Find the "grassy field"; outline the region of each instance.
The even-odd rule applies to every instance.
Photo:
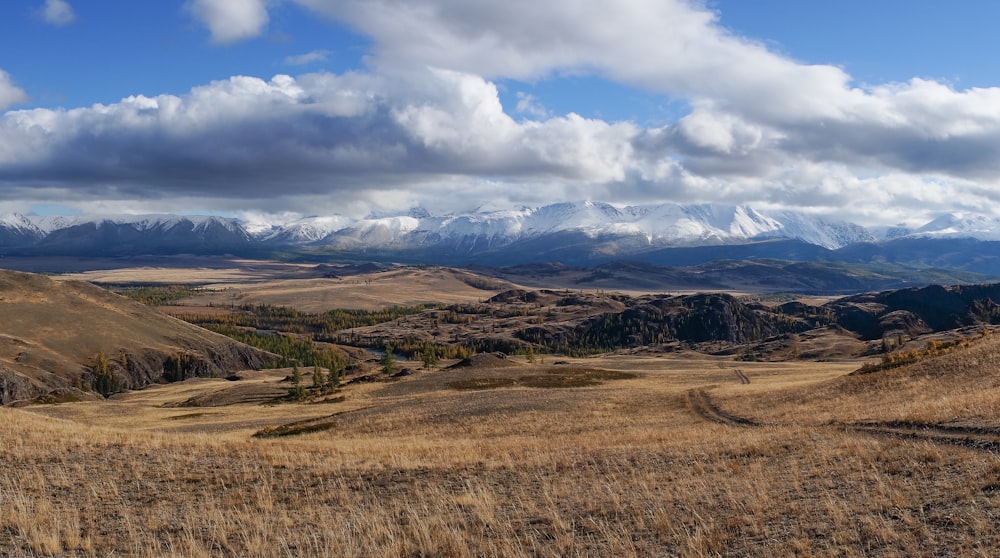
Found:
[[[179,301],[174,313],[183,313],[208,307],[224,308],[240,304],[286,306],[307,312],[321,312],[333,309],[354,309],[375,310],[393,306],[410,306],[427,303],[453,304],[478,302],[510,287],[509,283],[454,269],[433,267],[421,268],[411,267],[337,277],[317,276],[317,269],[314,265],[236,261],[205,268],[125,268],[64,274],[56,277],[61,280],[80,280],[106,284],[174,285],[178,284],[199,285],[203,292]]]
[[[287,403],[290,369],[240,372],[238,381],[198,378],[87,401],[0,409],[0,556],[816,556],[995,556],[1000,547],[1000,334],[978,333],[951,353],[924,351],[917,363],[857,375],[864,361],[847,359],[864,342],[823,329],[795,337],[801,361],[749,362],[695,353],[681,345],[580,359],[542,354],[505,358],[482,353],[459,367],[453,360],[427,371],[418,362],[398,360],[396,366],[414,373],[393,379],[378,375],[375,356],[347,376],[335,394],[316,395],[303,403]],[[313,267],[269,263],[257,269],[221,266],[192,274],[204,288],[166,308],[176,313],[219,312],[237,304],[289,305],[306,312],[433,302],[476,303],[503,287],[451,269],[407,268],[341,278],[315,277]],[[123,283],[175,283],[179,272],[145,269],[83,277]],[[94,295],[108,314],[67,315],[65,323],[113,323],[115,305]],[[419,328],[421,321],[402,319],[383,327]],[[121,337],[137,338],[141,328],[123,325]]]
[[[260,405],[254,398],[287,390],[286,370],[246,374],[242,382],[203,379],[155,387],[101,401],[0,410],[0,555],[53,556],[761,556],[993,556],[1000,547],[1000,462],[991,428],[996,425],[998,340],[982,338],[964,352],[869,376],[847,376],[860,362],[746,363],[698,356],[628,357],[528,361],[425,371],[394,381],[346,385],[333,403]],[[253,434],[291,423],[323,427],[297,436],[259,438]],[[574,375],[600,380],[580,387],[529,387],[574,385]],[[525,378],[560,378],[548,383]]]

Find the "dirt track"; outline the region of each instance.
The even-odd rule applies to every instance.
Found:
[[[859,432],[901,439],[924,441],[935,443],[955,445],[992,452],[1000,452],[1000,429],[944,425],[912,422],[893,421],[878,423],[859,423],[848,425],[849,429]]]
[[[937,424],[899,421],[888,422],[865,422],[841,425],[845,430],[872,435],[907,440],[954,445],[996,453],[1000,453],[1000,428],[943,425]],[[707,421],[732,426],[763,426],[750,418],[733,415],[721,409],[711,401],[706,391],[702,389],[693,389],[687,392],[688,405],[695,414]],[[743,376],[738,370],[736,375]]]
[[[722,424],[733,426],[761,426],[758,423],[748,418],[732,415],[718,408],[710,399],[705,391],[700,389],[694,389],[687,392],[688,404],[693,412],[705,420]]]

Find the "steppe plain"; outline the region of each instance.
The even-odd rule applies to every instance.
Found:
[[[854,556],[993,556],[1000,546],[1000,336],[984,330],[959,351],[929,356],[911,365],[865,374],[853,374],[866,360],[828,355],[824,361],[744,362],[682,350],[661,354],[627,352],[580,358],[540,354],[536,358],[483,356],[460,368],[451,360],[427,370],[418,362],[399,362],[414,371],[408,377],[344,384],[335,396],[301,404],[275,402],[287,388],[288,369],[242,372],[240,381],[200,378],[115,395],[106,400],[0,409],[0,555],[17,556]],[[254,276],[217,267],[198,270],[134,269],[71,276],[109,283],[199,283],[207,291],[163,309],[169,312],[211,311],[240,303],[287,305],[309,310],[436,302],[478,302],[512,285],[499,281],[472,286],[456,271],[435,268],[381,271],[342,277],[291,276],[288,271],[261,270]]]

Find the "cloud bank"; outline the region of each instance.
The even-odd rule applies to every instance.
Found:
[[[723,28],[717,14],[699,4],[676,0],[554,0],[543,3],[513,0],[502,5],[451,0],[293,0],[311,12],[349,26],[373,40],[366,72],[340,74],[320,73],[269,78],[238,76],[204,85],[182,96],[128,97],[118,103],[77,109],[10,111],[0,117],[0,193],[9,198],[29,192],[38,199],[123,200],[203,200],[217,210],[336,211],[346,206],[470,208],[486,205],[530,205],[570,199],[591,199],[625,203],[662,201],[746,203],[766,207],[794,207],[869,224],[922,221],[941,209],[988,211],[1000,201],[1000,88],[960,89],[925,79],[861,87],[840,67],[800,63]],[[502,107],[498,88],[503,79],[554,80],[567,75],[596,76],[687,103],[692,109],[676,121],[657,128],[549,112],[539,98],[520,94],[516,106]],[[268,4],[262,1],[194,0],[187,7],[220,44],[260,36],[268,22]],[[0,108],[24,101],[27,96],[0,71]],[[309,63],[325,55],[320,51],[284,60],[288,64]]]

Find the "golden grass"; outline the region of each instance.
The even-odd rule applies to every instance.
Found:
[[[305,312],[321,312],[333,309],[353,309],[376,310],[395,305],[409,306],[427,303],[459,304],[479,302],[514,284],[456,269],[432,267],[410,267],[343,277],[318,277],[315,264],[303,264],[218,258],[205,258],[204,267],[198,267],[200,259],[196,258],[192,262],[178,261],[175,267],[155,267],[149,266],[100,270],[62,274],[54,277],[58,280],[74,280],[110,284],[195,284],[204,286],[205,292],[179,301],[182,308],[173,309],[174,313],[204,312],[204,306],[225,307],[243,304],[266,304],[292,307]],[[496,287],[492,290],[477,289],[474,285]]]
[[[265,304],[291,307],[304,312],[322,312],[334,309],[352,309],[377,310],[392,306],[410,306],[428,303],[457,304],[478,302],[494,295],[499,291],[477,289],[462,279],[477,277],[465,272],[441,268],[404,268],[389,271],[339,278],[278,279],[262,282],[232,282],[207,285],[206,292],[178,301],[185,307],[201,307],[210,305],[225,307],[234,304]],[[491,279],[496,285],[501,283]]]
[[[586,387],[545,389],[518,386],[465,392],[447,387],[462,370],[421,371],[396,383],[355,384],[342,391],[346,401],[329,405],[248,405],[198,409],[162,407],[201,391],[235,385],[204,380],[154,388],[108,401],[0,410],[0,555],[134,556],[867,556],[994,555],[1000,546],[1000,459],[990,452],[926,441],[877,436],[826,424],[827,417],[902,419],[908,407],[901,401],[933,376],[929,369],[885,382],[902,390],[900,397],[882,394],[887,406],[866,412],[872,386],[848,390],[858,379],[842,377],[859,363],[738,363],[716,359],[608,357],[570,360],[575,368],[628,371],[638,376]],[[730,412],[780,424],[743,428],[705,421],[692,412],[685,394],[704,389],[713,402]],[[289,438],[251,439],[253,428],[267,421],[277,425],[320,417],[330,428]],[[972,404],[973,390],[956,389],[928,418]],[[548,366],[523,364],[510,374],[544,373]],[[996,407],[995,395],[967,415]],[[280,372],[248,381],[274,382]],[[978,359],[994,354],[985,345]],[[737,369],[751,382],[742,384]]]

